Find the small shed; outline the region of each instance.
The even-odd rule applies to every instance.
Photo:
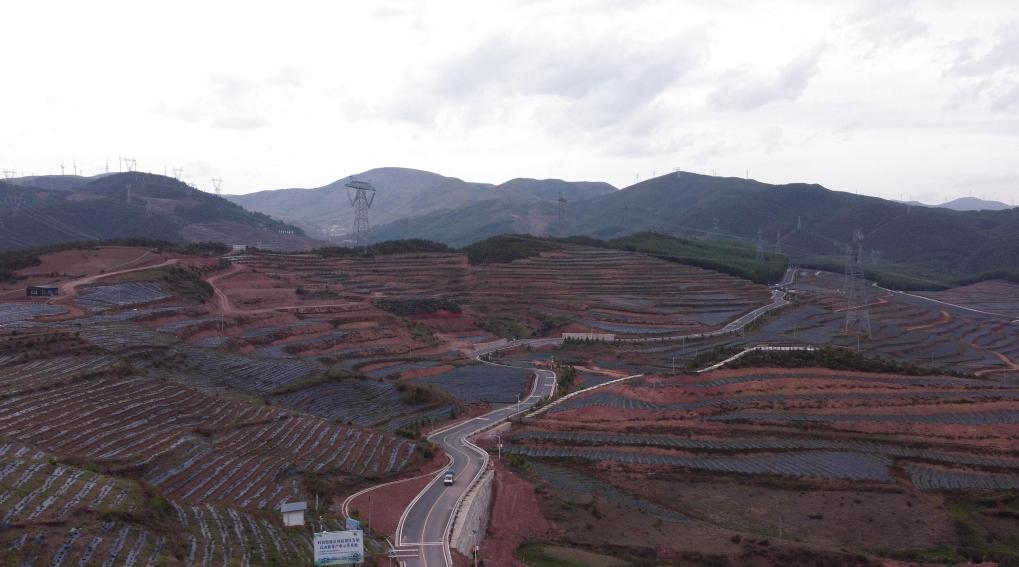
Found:
[[[303,526],[305,523],[304,517],[307,506],[307,502],[298,502],[288,503],[284,502],[279,506],[283,517],[283,524],[288,527],[293,526]]]
[[[58,286],[50,284],[40,285],[28,286],[26,289],[26,297],[52,297],[58,295]]]

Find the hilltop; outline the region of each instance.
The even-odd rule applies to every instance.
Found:
[[[626,188],[570,203],[565,224],[561,228],[555,225],[553,207],[490,201],[405,219],[378,228],[372,235],[379,240],[418,237],[460,246],[508,231],[541,234],[581,235],[609,239],[645,231],[689,238],[727,240],[756,245],[759,230],[766,250],[775,252],[780,241],[781,252],[797,263],[840,269],[846,244],[859,227],[865,234],[864,247],[872,261],[869,270],[888,272],[884,282],[904,286],[941,286],[955,279],[976,277],[988,272],[1011,269],[1019,260],[1019,210],[959,212],[941,208],[915,207],[878,198],[831,190],[816,184],[798,183],[775,185],[742,178],[718,177],[682,172],[653,178]]]
[[[251,210],[258,211],[300,226],[311,235],[319,238],[342,239],[349,233],[353,215],[345,186],[352,178],[369,182],[378,190],[371,212],[372,225],[376,227],[414,217],[490,202],[518,206],[525,206],[557,200],[560,194],[569,201],[585,199],[614,192],[615,188],[607,183],[593,182],[570,182],[556,179],[542,180],[518,178],[499,185],[471,182],[430,172],[408,168],[387,167],[370,170],[339,179],[322,187],[307,189],[296,188],[261,191],[244,195],[228,196],[230,200]]]
[[[4,198],[0,204],[0,250],[37,247],[65,242],[141,237],[177,243],[215,241],[285,249],[302,249],[314,246],[317,242],[304,236],[300,229],[244,208],[218,196],[203,192],[172,178],[139,172],[103,175],[91,178],[71,176],[51,176],[15,179],[10,183],[0,183]]]

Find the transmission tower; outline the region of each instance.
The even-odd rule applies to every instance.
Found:
[[[781,230],[778,230],[776,236],[775,253],[781,255],[782,253],[782,239]]]
[[[797,230],[802,230],[802,216],[797,215]]]
[[[566,209],[567,201],[560,190],[558,200],[558,224],[557,228],[560,235],[564,235],[565,231]]]
[[[65,166],[63,162],[61,162],[60,166],[61,172],[61,176],[65,175]]]
[[[132,187],[131,184],[127,184],[126,187],[126,203],[129,204],[131,203],[131,191]]]
[[[128,172],[135,171],[136,167],[136,160],[132,158],[122,157],[121,160],[124,169]]]
[[[351,179],[345,186],[347,190],[348,198],[354,210],[354,227],[353,234],[356,246],[366,246],[368,237],[369,227],[368,211],[372,205],[376,192],[375,188],[370,183]]]
[[[7,169],[3,170],[3,175],[5,180],[10,180],[14,178],[16,174],[16,171],[12,169],[10,170]]]
[[[221,193],[222,178],[212,178],[211,180],[213,184],[214,188],[214,192],[218,197]]]
[[[11,210],[12,217],[17,217],[19,211],[25,199],[21,196],[12,194],[5,195],[5,202]]]
[[[764,252],[763,233],[762,229],[759,229],[757,234],[756,253],[756,261],[764,261]]]
[[[855,229],[852,244],[848,246],[848,251],[846,261],[846,301],[844,334],[857,333],[865,334],[869,339],[872,335],[869,312],[869,306],[868,287],[864,273],[863,233],[861,229]]]
[[[179,167],[174,167],[173,169],[172,167],[173,175],[174,179],[180,181],[182,176],[183,170],[183,168]]]

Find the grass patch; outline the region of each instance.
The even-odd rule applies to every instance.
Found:
[[[558,250],[562,248],[562,244],[552,241],[524,235],[504,235],[492,237],[469,245],[462,249],[468,256],[468,260],[471,264],[506,263],[539,255],[543,252]]]
[[[348,380],[361,379],[366,379],[365,375],[358,372],[352,372],[340,367],[333,367],[328,372],[285,384],[272,391],[270,395],[275,396],[283,395],[295,392],[322,384],[333,382],[340,382]]]
[[[807,367],[821,367],[830,369],[899,374],[913,376],[924,376],[934,374],[942,374],[963,377],[970,377],[966,373],[940,368],[926,367],[877,356],[869,356],[849,349],[826,346],[814,351],[757,351],[751,352],[725,366],[729,368],[738,368],[772,366],[792,368]]]
[[[479,323],[479,327],[488,332],[496,336],[509,339],[530,338],[533,334],[533,330],[517,321],[511,319],[501,318],[486,318]]]

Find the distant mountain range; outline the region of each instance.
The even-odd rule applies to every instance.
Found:
[[[322,187],[307,189],[288,189],[261,191],[244,195],[225,197],[250,210],[261,212],[301,227],[311,236],[341,241],[348,235],[353,222],[353,213],[345,186],[351,179],[370,182],[377,191],[370,215],[372,226],[379,227],[406,219],[486,203],[489,208],[504,206],[529,208],[541,204],[555,216],[555,205],[560,195],[569,202],[616,192],[615,186],[599,182],[570,182],[558,180],[515,179],[499,185],[472,182],[414,169],[389,167],[374,169],[340,179]],[[513,231],[542,233],[551,219],[529,214],[519,225],[500,223]]]
[[[266,248],[285,249],[306,249],[323,243],[306,237],[300,229],[274,219],[262,213],[251,212],[225,199],[193,188],[172,178],[139,172],[129,172],[90,177],[70,176],[43,176],[16,178],[0,184],[0,250],[27,248],[64,242],[141,237],[177,242],[217,241],[232,244],[261,245]]]
[[[958,212],[943,208],[913,207],[882,199],[834,191],[812,184],[773,185],[745,179],[716,177],[683,172],[653,178],[627,188],[577,200],[568,204],[565,224],[557,225],[554,208],[544,204],[487,201],[402,219],[376,228],[372,235],[377,241],[411,237],[430,239],[457,246],[509,231],[548,235],[584,235],[599,238],[612,238],[643,231],[695,238],[731,239],[754,244],[760,231],[763,246],[769,251],[779,249],[795,261],[840,269],[845,248],[857,227],[864,231],[864,247],[873,267],[900,273],[904,279],[939,282],[1019,266],[1019,210]]]
[[[940,204],[932,205],[916,201],[897,201],[899,202],[913,206],[944,208],[959,211],[1006,210],[1013,208],[1011,205],[998,201],[981,199],[973,197],[962,197]]]
[[[841,270],[845,249],[857,227],[863,231],[869,270],[884,273],[883,282],[900,281],[905,286],[952,282],[1019,267],[1019,209],[967,211],[952,208],[989,208],[996,203],[966,198],[937,207],[919,206],[830,190],[815,184],[774,185],[741,178],[717,177],[684,172],[659,176],[618,191],[607,183],[517,179],[498,185],[465,181],[419,170],[400,168],[380,168],[349,176],[319,188],[274,190],[220,198],[161,175],[122,173],[92,177],[50,176],[16,179],[0,186],[0,250],[67,241],[139,236],[178,241],[214,241],[249,244],[278,249],[304,249],[348,238],[353,216],[345,185],[351,178],[371,182],[378,191],[370,213],[373,242],[421,237],[459,247],[493,236],[512,233],[542,236],[587,236],[606,239],[650,231],[677,237],[734,241],[754,247],[759,240],[767,252],[780,251],[799,264]],[[560,196],[565,200],[563,222],[559,222]]]

